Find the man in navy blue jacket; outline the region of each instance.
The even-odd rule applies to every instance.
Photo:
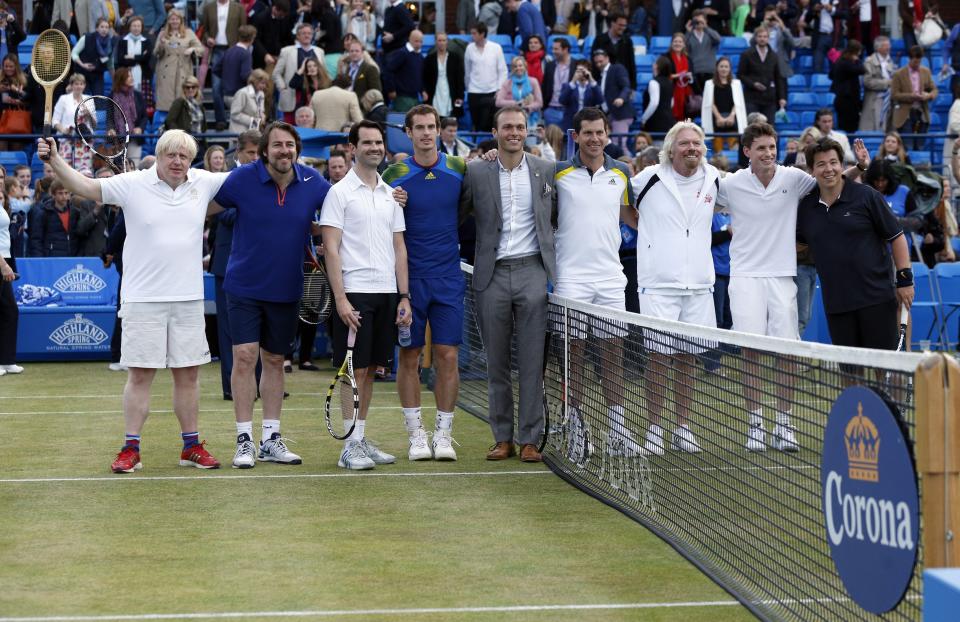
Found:
[[[409,41],[401,48],[393,51],[386,58],[384,65],[383,81],[390,99],[393,99],[393,110],[400,112],[405,112],[417,104],[424,90],[423,83],[423,58],[421,54],[423,35],[419,30],[413,30],[409,35]],[[450,95],[455,98],[455,93]]]
[[[382,41],[382,48],[385,55],[403,47],[407,43],[410,33],[415,29],[416,25],[403,0],[392,0],[385,11],[384,18]]]
[[[611,137],[613,141],[625,147],[626,135],[634,118],[634,111],[631,84],[627,71],[622,65],[611,63],[607,49],[600,47],[594,47],[592,54],[594,65],[596,69],[595,76],[603,96],[601,107],[609,116],[612,128]]]

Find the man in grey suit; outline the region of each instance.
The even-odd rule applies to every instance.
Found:
[[[461,217],[473,215],[476,222],[476,255],[472,285],[476,293],[479,328],[487,354],[489,414],[495,445],[487,455],[487,460],[502,460],[516,455],[512,387],[510,372],[511,340],[515,332],[521,342],[518,351],[519,383],[519,421],[516,439],[520,446],[520,460],[527,462],[542,461],[537,445],[543,431],[542,382],[543,350],[547,317],[547,282],[555,280],[554,234],[551,220],[555,198],[553,183],[555,163],[523,153],[527,134],[527,115],[520,107],[510,106],[501,109],[495,114],[493,132],[498,144],[498,158],[494,161],[478,159],[468,164],[461,191]]]

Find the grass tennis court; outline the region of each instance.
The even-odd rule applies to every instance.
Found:
[[[229,468],[236,438],[231,404],[220,399],[218,364],[206,365],[201,372],[201,436],[226,468],[206,472],[178,467],[179,433],[171,408],[169,373],[159,373],[142,447],[144,470],[120,477],[107,469],[122,440],[121,391],[126,375],[109,372],[101,363],[30,363],[24,375],[4,377],[0,383],[0,426],[7,439],[0,467],[0,620],[181,619],[216,619],[527,620],[747,620],[750,614],[665,544],[630,519],[570,487],[540,465],[483,460],[491,436],[486,424],[461,411],[453,428],[460,460],[454,463],[407,462],[406,441],[393,382],[377,384],[368,435],[400,459],[397,464],[366,473],[348,473],[336,467],[340,444],[328,436],[322,421],[322,397],[332,372],[289,374],[283,431],[305,463],[297,468],[262,463],[249,472]],[[423,414],[432,429],[433,408]],[[424,407],[432,406],[432,395],[424,393]]]

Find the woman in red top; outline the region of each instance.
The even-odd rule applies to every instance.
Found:
[[[530,77],[535,78],[542,85],[544,73],[543,65],[546,53],[545,48],[545,43],[539,35],[530,35],[523,46],[524,51],[523,55],[527,62],[527,72]]]
[[[673,116],[678,121],[682,121],[689,117],[686,113],[687,100],[692,93],[692,75],[686,50],[685,37],[681,32],[673,35],[670,49],[665,56],[671,63],[670,79],[674,82],[673,107]]]

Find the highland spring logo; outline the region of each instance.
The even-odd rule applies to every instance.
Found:
[[[81,264],[77,264],[75,267],[65,273],[54,283],[54,287],[59,291],[65,293],[95,293],[103,290],[106,286],[106,282],[93,271]]]
[[[78,313],[72,318],[67,320],[50,334],[49,340],[58,346],[65,348],[81,346],[97,346],[105,342],[108,338],[108,334],[91,320],[84,318],[82,314]]]
[[[872,390],[862,387],[851,387],[844,391],[834,403],[825,429],[821,473],[823,510],[827,537],[835,567],[846,589],[855,602],[868,611],[878,614],[894,609],[902,599],[912,578],[916,561],[919,531],[918,495],[915,470],[906,439],[890,406]]]

